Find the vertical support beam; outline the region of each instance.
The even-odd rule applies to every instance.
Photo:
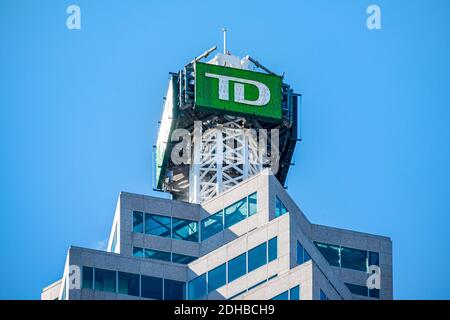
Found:
[[[216,133],[216,146],[215,150],[216,154],[215,157],[217,173],[216,172],[217,181],[216,194],[220,194],[223,190],[223,174],[224,148],[223,141],[224,139],[223,128],[217,128]]]
[[[200,171],[202,152],[202,126],[200,121],[195,121],[194,125],[194,129],[192,143],[193,144],[192,153],[191,157],[192,161],[190,168],[189,187],[189,202],[194,203],[200,203]]]

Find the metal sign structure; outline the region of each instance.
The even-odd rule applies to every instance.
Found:
[[[206,201],[276,163],[278,169],[274,173],[280,182],[284,185],[298,137],[299,95],[294,93],[288,84],[284,83],[282,77],[275,74],[250,57],[241,59],[228,53],[224,54],[219,53],[207,63],[199,62],[217,48],[214,47],[189,63],[179,73],[171,73],[156,145],[154,149],[154,189],[171,193],[174,199],[198,203]],[[177,145],[182,142],[177,134],[173,136],[175,129],[182,129],[189,133],[187,147],[183,152],[186,161],[180,163],[171,159],[172,152],[178,152]],[[261,151],[261,141],[268,143],[266,149]],[[250,70],[252,66],[265,72],[258,72]]]

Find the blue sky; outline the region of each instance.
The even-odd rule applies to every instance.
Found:
[[[225,6],[215,2],[78,0],[42,1],[1,0],[0,5],[0,186],[1,190],[0,255],[0,298],[38,299],[41,288],[61,277],[67,250],[70,244],[95,248],[103,247],[109,232],[119,191],[158,195],[152,191],[151,149],[155,142],[169,71],[177,71],[197,55],[214,45],[221,47],[221,27],[229,28],[229,50],[240,57],[249,54],[277,73],[287,72],[285,78],[303,96],[302,129],[303,142],[297,146],[294,165],[289,173],[288,190],[312,222],[390,236],[394,245],[394,294],[397,299],[450,299],[450,190],[450,128],[448,124],[450,117],[450,1],[312,0],[247,3],[242,1],[227,1]],[[382,14],[382,30],[370,31],[366,28],[366,9],[372,3],[379,4]],[[66,7],[71,4],[80,5],[82,17],[81,31],[66,29]]]

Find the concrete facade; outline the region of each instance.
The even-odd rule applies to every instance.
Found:
[[[110,235],[107,252],[76,247],[69,247],[65,268],[62,279],[43,289],[42,299],[145,299],[138,296],[133,296],[112,292],[82,288],[82,277],[74,280],[71,276],[75,269],[77,273],[84,266],[179,281],[187,283],[259,245],[277,236],[277,255],[275,259],[205,295],[200,299],[270,299],[299,285],[301,300],[320,299],[325,294],[328,299],[376,299],[372,297],[352,294],[346,284],[351,284],[365,287],[368,276],[368,272],[337,266],[332,266],[317,247],[315,241],[345,247],[378,253],[381,273],[381,288],[379,292],[379,299],[393,299],[392,276],[392,241],[387,237],[313,224],[308,220],[294,201],[268,169],[210,200],[200,204],[193,204],[184,202],[122,192],[119,196]],[[133,211],[155,214],[163,216],[190,220],[198,222],[231,205],[254,192],[258,193],[256,213],[206,239],[195,242],[133,232]],[[185,264],[133,256],[133,247],[144,248],[197,257],[195,261]],[[311,259],[307,261],[299,263],[298,250],[300,243]],[[287,209],[287,213],[276,217],[277,197]]]

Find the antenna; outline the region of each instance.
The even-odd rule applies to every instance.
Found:
[[[227,30],[224,26],[222,29],[223,35],[223,53],[226,54],[227,54],[227,50],[226,35]]]

